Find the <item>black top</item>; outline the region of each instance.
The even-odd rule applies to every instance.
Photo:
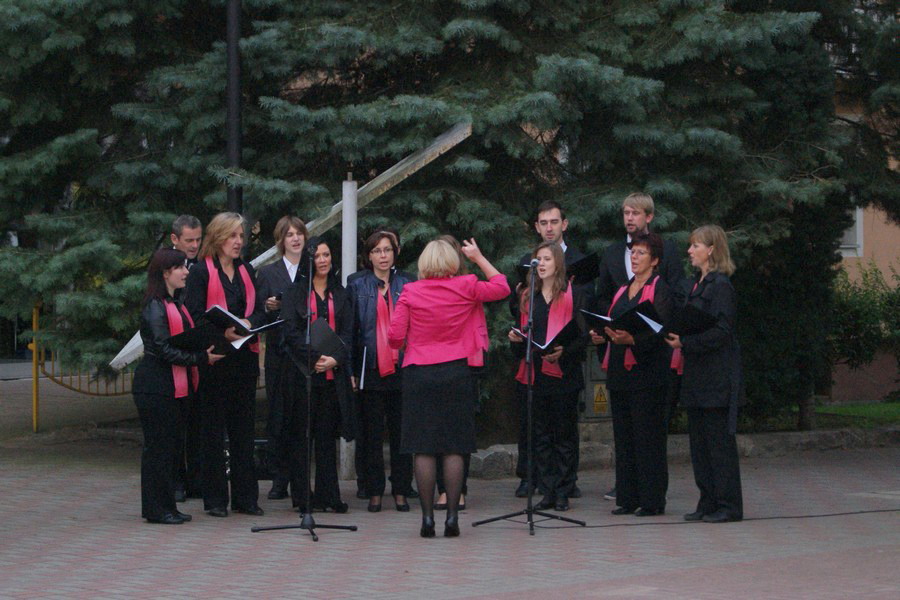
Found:
[[[178,349],[168,343],[170,333],[167,311],[163,300],[154,298],[145,304],[141,314],[140,325],[140,333],[144,348],[144,355],[136,369],[132,387],[133,393],[158,395],[173,397],[175,392],[172,365],[191,366],[206,364],[207,356],[205,351],[192,352]],[[179,310],[184,330],[190,329],[191,325]],[[193,392],[192,374],[188,368],[189,390]]]
[[[663,386],[667,383],[668,370],[671,359],[671,349],[660,335],[647,332],[636,337],[634,346],[610,344],[610,358],[607,373],[607,387],[613,391],[630,391]],[[653,304],[664,325],[668,322],[672,309],[672,296],[669,286],[660,279],[656,284]],[[615,319],[639,304],[645,285],[630,300],[626,290],[613,306],[610,316]],[[637,363],[631,370],[626,370],[624,364],[625,352],[630,348]],[[602,345],[599,350],[604,353]]]
[[[595,313],[606,315],[613,298],[619,288],[630,281],[625,266],[625,252],[627,248],[626,240],[622,239],[609,245],[604,252],[600,267],[600,272],[597,282],[597,302]],[[676,298],[681,299],[687,294],[683,291],[684,271],[680,254],[677,245],[671,240],[664,240],[663,251],[663,257],[656,270]]]
[[[743,402],[740,350],[735,333],[736,302],[734,289],[727,275],[717,272],[711,272],[697,284],[697,288],[689,295],[687,302],[716,317],[716,326],[701,333],[681,337],[684,367],[680,399],[683,406],[703,408],[724,407],[735,407]]]
[[[264,304],[266,299],[282,293],[282,299],[287,289],[293,285],[283,259],[279,257],[276,261],[261,267],[257,273],[257,294],[261,296]],[[282,327],[266,333],[266,352],[284,356]],[[281,310],[266,312],[269,323],[278,320]],[[297,278],[300,275],[298,267]]]
[[[582,334],[565,346],[557,364],[563,372],[562,378],[545,375],[541,370],[543,363],[540,350],[533,351],[534,362],[534,376],[533,392],[542,394],[565,393],[584,389],[584,381],[582,363],[585,357],[585,349],[590,339],[580,309],[584,307],[585,295],[575,287],[573,302],[573,317],[581,330]],[[541,293],[535,292],[534,321],[534,340],[543,344],[546,340],[550,306]],[[510,343],[514,357],[519,361],[525,357],[525,343]],[[517,362],[516,369],[520,368]]]
[[[241,263],[245,266],[256,292],[254,310],[247,318],[254,328],[266,323],[265,306],[265,298],[256,288],[255,271],[250,264],[240,259],[234,260],[234,278],[230,281],[222,269],[217,257],[212,259],[218,271],[223,288],[228,311],[244,319],[246,308],[246,297],[243,280],[238,270]],[[185,288],[184,303],[197,326],[207,322],[205,315],[207,304],[207,290],[210,275],[205,260],[200,260],[189,272]],[[259,366],[258,355],[250,350],[250,343],[255,340],[249,340],[237,351],[229,354],[211,367],[218,373],[215,377],[220,377],[225,374],[239,378],[259,375]]]

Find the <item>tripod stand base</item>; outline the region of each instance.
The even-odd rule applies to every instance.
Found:
[[[526,508],[515,512],[475,522],[471,525],[474,527],[502,520],[507,520],[521,516],[526,516],[528,521],[530,535],[534,535],[534,525],[533,516],[535,515],[549,519],[553,519],[585,527],[586,522],[533,509]]]
[[[317,543],[318,537],[314,529],[329,529],[353,531],[357,531],[357,526],[325,525],[315,523],[311,513],[304,513],[301,518],[301,523],[297,524],[276,526],[258,527],[251,528],[251,532],[255,533],[258,532],[293,529],[304,529],[309,531],[313,541]]]

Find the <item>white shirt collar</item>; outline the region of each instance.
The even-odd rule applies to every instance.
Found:
[[[287,258],[288,257],[283,256],[282,258],[288,273],[291,281],[293,282],[295,279],[299,265],[299,262],[296,264],[291,263]]]

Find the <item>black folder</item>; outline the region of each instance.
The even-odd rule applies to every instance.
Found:
[[[205,315],[208,320],[223,330],[231,327],[235,327],[235,331],[238,335],[245,336],[260,333],[278,326],[282,324],[284,320],[279,320],[254,328],[248,328],[240,318],[218,305],[215,305],[206,311]]]
[[[676,310],[669,324],[665,327],[665,331],[673,333],[681,336],[698,334],[710,329],[716,325],[717,321],[716,317],[709,313],[702,310],[691,304],[688,304],[677,310]]]
[[[326,320],[321,318],[313,321],[310,326],[310,345],[313,350],[321,355],[329,356],[337,360],[339,364],[343,355],[344,344],[340,337],[331,329]]]
[[[210,346],[214,346],[214,353],[219,354],[226,354],[234,351],[235,349],[229,341],[225,338],[223,329],[212,323],[206,323],[201,325],[187,330],[179,334],[170,337],[168,341],[173,346],[182,350],[191,351],[206,351]]]
[[[549,352],[553,346],[559,345],[564,347],[576,339],[581,333],[580,329],[574,317],[551,339],[541,343],[533,339],[532,344],[535,349],[542,352]],[[517,327],[511,329],[526,340],[528,336]]]
[[[604,335],[604,328],[609,327],[614,330],[623,330],[634,335],[649,333],[656,334],[663,330],[661,320],[651,301],[645,301],[640,303],[615,319],[581,309],[591,329],[600,335]]]

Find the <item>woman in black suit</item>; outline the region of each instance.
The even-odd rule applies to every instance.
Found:
[[[397,511],[410,511],[406,497],[411,493],[412,473],[412,455],[400,453],[401,409],[400,352],[390,348],[387,337],[391,314],[405,284],[416,279],[412,275],[395,269],[395,260],[400,251],[396,235],[388,231],[377,231],[366,239],[363,251],[363,262],[366,269],[347,286],[353,306],[353,339],[354,387],[359,390],[362,429],[357,442],[365,448],[365,488],[369,496],[368,512],[380,512],[385,485],[384,461],[382,450],[386,425],[390,447],[390,472],[391,490]]]
[[[149,264],[147,286],[140,323],[140,332],[145,354],[136,368],[133,384],[133,395],[139,414],[144,436],[141,466],[142,515],[149,523],[178,524],[192,520],[190,515],[179,512],[176,506],[174,490],[174,468],[178,448],[180,416],[183,412],[183,403],[196,401],[195,393],[199,382],[197,365],[214,363],[223,357],[212,352],[212,347],[204,351],[186,351],[176,348],[169,343],[169,338],[194,326],[188,311],[175,298],[176,290],[183,288],[188,274],[185,254],[179,250],[164,248],[155,252]]]
[[[259,341],[254,337],[213,366],[207,367],[202,373],[200,396],[201,434],[203,441],[202,477],[204,508],[212,517],[228,517],[229,479],[231,486],[231,507],[236,512],[258,516],[264,513],[258,505],[258,483],[253,460],[256,386],[259,373]],[[244,241],[244,220],[238,213],[220,213],[214,217],[206,229],[197,264],[190,271],[185,292],[185,304],[196,322],[205,321],[205,312],[216,304],[243,319],[246,326],[254,328],[265,323],[264,297],[256,291],[255,273],[252,266],[241,258]],[[226,474],[224,444],[226,431],[229,445],[230,479]],[[241,339],[232,327],[224,333],[229,342]]]
[[[351,299],[334,272],[330,246],[323,238],[313,238],[307,246],[314,249],[312,293],[308,296],[309,280],[306,274],[298,278],[284,295],[281,315],[284,320],[283,331],[285,346],[294,364],[287,385],[294,397],[292,401],[293,411],[287,424],[288,436],[292,441],[292,459],[291,492],[294,505],[302,514],[312,509],[332,510],[338,513],[347,513],[348,505],[342,501],[338,482],[336,440],[341,435],[349,441],[353,439],[356,420],[352,403],[349,361],[353,321]],[[311,311],[310,320],[324,319],[343,341],[343,347],[338,356],[325,356],[306,346],[307,311]],[[309,358],[312,363],[312,396],[309,408],[311,432],[316,468],[312,506],[306,506],[306,492],[309,488],[305,436],[307,409],[306,385],[304,375]]]
[[[666,429],[668,369],[672,352],[661,336],[649,332],[637,335],[605,327],[604,334],[609,341],[602,367],[607,371],[607,387],[610,393],[616,457],[616,508],[612,512],[617,515],[651,516],[664,514],[668,481]],[[672,294],[656,269],[663,259],[663,241],[656,233],[639,233],[634,236],[630,260],[634,277],[617,291],[613,298],[608,317],[616,319],[643,302],[650,301],[663,322],[667,322],[671,313]],[[593,342],[600,342],[596,332],[592,332]]]
[[[266,349],[264,361],[266,392],[269,408],[267,426],[269,466],[273,476],[271,489],[268,493],[268,499],[273,500],[286,498],[290,474],[290,464],[285,431],[286,416],[292,409],[288,401],[292,396],[284,391],[284,375],[292,366],[283,345],[283,334],[280,328],[266,334]],[[279,259],[260,268],[257,274],[259,293],[265,300],[265,309],[270,321],[278,319],[280,314],[283,294],[290,288],[299,273],[305,269],[301,265],[308,233],[304,221],[294,216],[284,216],[276,223],[274,234]]]
[[[533,355],[533,406],[535,474],[544,497],[535,507],[540,510],[552,508],[558,511],[569,510],[569,498],[574,487],[577,450],[577,401],[579,392],[584,388],[582,364],[588,339],[580,311],[586,305],[582,290],[566,279],[565,257],[561,247],[554,242],[544,242],[537,246],[531,257],[538,260],[533,319],[533,340],[540,343],[557,334],[573,320],[578,328],[575,336],[563,341],[563,345],[555,343],[543,354],[536,350]],[[508,335],[515,358],[521,359],[517,376],[517,395],[527,395],[527,375],[523,337],[511,330]],[[519,314],[520,325],[526,325],[528,310],[529,288],[520,287]]]
[[[715,326],[696,334],[680,336],[669,333],[667,340],[670,346],[681,352],[683,363],[683,376],[680,395],[681,405],[687,410],[692,463],[696,483],[700,491],[700,498],[696,510],[684,516],[685,520],[716,523],[741,520],[743,516],[742,496],[739,465],[735,434],[738,408],[742,400],[742,376],[739,347],[735,333],[736,302],[734,289],[729,278],[734,269],[724,231],[718,225],[704,225],[692,231],[688,252],[692,266],[700,271],[686,302],[712,316],[716,319]]]

